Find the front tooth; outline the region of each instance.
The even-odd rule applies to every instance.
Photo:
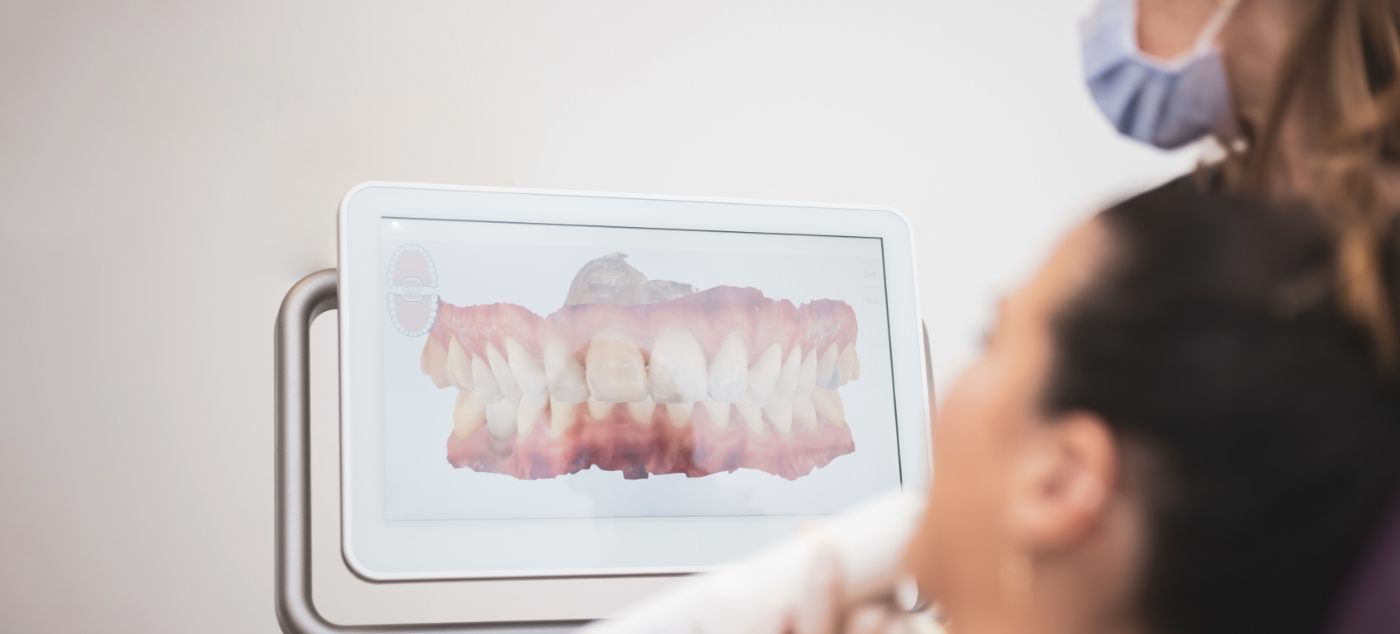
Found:
[[[544,367],[550,398],[572,403],[582,402],[588,399],[589,393],[585,378],[584,368],[577,360],[575,355],[559,339],[551,339],[545,346],[543,351]]]
[[[776,343],[769,346],[748,370],[750,395],[757,403],[766,403],[779,379],[782,363],[781,345]]]
[[[648,369],[652,396],[657,402],[672,403],[690,403],[706,397],[708,379],[704,351],[698,340],[690,333],[681,329],[667,328],[658,333],[653,345]]]
[[[671,424],[678,426],[683,426],[688,424],[693,413],[694,404],[689,402],[684,403],[666,403],[665,407]]]
[[[810,399],[812,393],[816,386],[817,372],[817,362],[815,351],[807,353],[800,367],[796,388],[794,392],[794,398],[799,399]]]
[[[527,437],[533,430],[544,415],[545,401],[534,402],[523,398],[519,404],[517,414],[516,421],[519,437]]]
[[[609,401],[601,401],[590,398],[587,402],[588,411],[591,419],[595,421],[601,421],[605,420],[611,415],[616,403]]]
[[[819,390],[814,391],[812,401],[817,413],[827,422],[837,425],[844,425],[844,408],[838,392],[834,390]]]
[[[592,399],[611,402],[629,402],[641,400],[648,395],[646,366],[640,349],[626,334],[610,329],[605,329],[596,334],[591,341],[585,356],[586,380]]]
[[[859,361],[852,343],[843,348],[838,358],[839,380],[840,384],[843,385],[859,377]]]
[[[516,436],[518,409],[518,400],[510,398],[501,398],[487,405],[485,409],[486,422],[488,431],[496,438],[502,440]]]
[[[795,393],[799,378],[802,362],[802,350],[800,346],[794,346],[788,355],[781,369],[779,377],[774,387],[773,398],[791,398]]]
[[[507,399],[518,399],[521,393],[518,385],[511,372],[510,367],[506,359],[497,349],[494,344],[488,343],[486,347],[488,364],[500,390]]]
[[[756,435],[761,435],[766,433],[766,427],[764,426],[761,409],[758,405],[751,401],[744,400],[735,403],[734,406],[750,433]]]
[[[422,372],[430,376],[435,386],[439,388],[445,388],[451,384],[446,371],[446,364],[447,350],[434,337],[429,337],[425,344],[420,361]]]
[[[450,339],[447,350],[446,363],[446,376],[450,383],[462,389],[470,390],[473,386],[472,376],[471,357],[464,349],[454,334]]]
[[[733,402],[743,398],[748,389],[748,356],[747,349],[741,337],[736,333],[730,333],[724,339],[709,368],[709,395],[715,399],[727,402]]]
[[[470,390],[462,390],[458,394],[454,408],[453,417],[454,434],[460,438],[466,438],[478,429],[485,421],[485,406],[474,395]]]
[[[550,415],[549,430],[552,436],[557,437],[563,435],[575,422],[577,403],[550,398]]]
[[[703,402],[707,412],[709,419],[713,425],[720,428],[724,428],[729,424],[731,407],[731,403],[706,398]]]
[[[810,429],[815,427],[817,423],[817,416],[812,400],[801,400],[799,401],[794,401],[792,408],[794,422],[800,427],[806,429]]]
[[[817,360],[816,371],[816,385],[825,388],[836,388],[839,384],[839,376],[837,370],[837,364],[839,353],[836,344],[832,342]]]
[[[490,369],[484,361],[474,355],[471,360],[472,380],[477,397],[483,402],[491,402],[500,397],[502,393]]]
[[[626,405],[629,416],[634,420],[643,424],[651,424],[656,404],[652,399],[648,398],[640,401],[631,402]]]
[[[785,399],[774,399],[768,403],[763,407],[763,411],[767,416],[769,421],[774,427],[778,431],[783,434],[790,433],[793,420],[793,408],[792,401]]]
[[[512,375],[521,390],[522,400],[543,406],[547,399],[547,385],[544,370],[538,360],[513,338],[507,338],[506,343],[508,364]]]

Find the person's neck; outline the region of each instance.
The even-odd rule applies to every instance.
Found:
[[[1142,634],[1145,630],[1136,619],[1121,611],[1108,611],[1093,605],[1092,591],[1067,580],[1044,580],[1035,596],[1029,597],[1018,607],[1009,610],[1006,605],[986,606],[982,609],[955,616],[946,629],[946,634]]]

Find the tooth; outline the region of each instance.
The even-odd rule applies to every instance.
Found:
[[[844,425],[844,409],[838,392],[831,390],[819,390],[814,391],[812,401],[817,413],[827,422],[837,425]]]
[[[781,369],[779,377],[774,387],[772,397],[779,398],[791,398],[796,391],[802,362],[802,350],[800,346],[794,346],[788,355]]]
[[[792,403],[792,413],[794,422],[800,427],[806,429],[810,429],[816,426],[817,422],[817,416],[814,406],[813,400],[799,400]]]
[[[483,402],[491,402],[500,397],[502,393],[489,367],[480,358],[473,356],[471,360],[472,380],[477,398]]]
[[[836,344],[832,342],[817,360],[816,371],[816,385],[824,388],[833,388],[838,386],[837,361],[839,353]]]
[[[577,403],[558,400],[551,398],[550,403],[550,415],[549,430],[552,436],[558,437],[567,431],[575,422]]]
[[[521,393],[518,385],[511,373],[509,364],[497,349],[494,344],[488,343],[486,347],[489,366],[500,390],[507,399],[518,399]]]
[[[529,435],[543,416],[545,406],[544,401],[535,402],[522,398],[519,404],[517,413],[516,422],[519,436],[524,437]]]
[[[810,399],[812,393],[816,386],[817,370],[817,362],[815,351],[807,353],[801,364],[795,391],[794,392],[794,398],[799,399]]]
[[[591,341],[585,356],[586,380],[592,399],[611,402],[629,402],[641,400],[648,396],[646,367],[640,350],[632,340],[624,334],[610,329],[605,329],[596,334]]]
[[[731,404],[727,402],[719,401],[712,399],[705,399],[703,402],[707,412],[709,419],[714,426],[723,428],[728,426],[730,418]]]
[[[471,357],[463,348],[454,334],[449,341],[446,358],[446,376],[450,383],[462,389],[469,390],[473,388],[471,361]]]
[[[769,346],[748,370],[750,396],[758,403],[766,403],[778,381],[782,363],[781,345],[776,343]]]
[[[783,434],[788,434],[791,430],[793,419],[793,410],[792,401],[785,399],[774,399],[768,403],[763,407],[763,411],[767,416],[769,421],[774,427],[778,431]]]
[[[761,411],[759,406],[751,401],[746,400],[742,400],[733,404],[751,434],[760,435],[767,433],[764,425]]]
[[[648,368],[652,396],[657,402],[672,403],[690,403],[705,397],[707,390],[707,373],[704,351],[698,340],[690,333],[681,329],[667,328],[658,333],[653,344]]]
[[[460,438],[466,438],[478,429],[485,421],[485,407],[469,390],[462,390],[458,394],[454,408],[453,417],[454,434]]]
[[[547,387],[545,373],[538,360],[513,338],[506,338],[507,357],[512,376],[520,388],[522,400],[538,405],[543,405],[547,399]]]
[[[588,412],[591,419],[595,421],[602,421],[606,419],[611,415],[616,403],[608,401],[601,401],[590,398],[587,402]]]
[[[577,360],[574,354],[566,348],[562,341],[554,339],[546,343],[543,352],[545,372],[550,398],[572,403],[587,401],[589,393],[585,379],[584,368]]]
[[[648,398],[640,401],[631,402],[626,405],[629,416],[636,421],[643,424],[651,424],[656,404],[652,399]]]
[[[735,333],[730,333],[724,339],[709,368],[709,394],[715,399],[727,402],[734,402],[744,397],[748,389],[748,366],[747,349],[741,337]]]
[[[435,386],[443,389],[451,384],[446,372],[446,361],[447,351],[436,339],[429,337],[425,344],[420,361],[422,372],[430,376]]]
[[[665,407],[671,424],[678,426],[683,426],[688,424],[693,413],[694,404],[689,402],[684,403],[666,403]]]
[[[859,377],[859,361],[852,343],[845,346],[840,353],[838,361],[839,377],[840,384],[843,385]]]
[[[485,412],[487,429],[495,438],[504,440],[515,436],[518,411],[518,400],[510,398],[502,398],[486,405]]]

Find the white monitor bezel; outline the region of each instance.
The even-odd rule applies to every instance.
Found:
[[[903,215],[892,208],[604,193],[377,182],[365,182],[346,193],[339,210],[339,290],[342,513],[342,556],[353,573],[369,581],[392,581],[627,577],[682,574],[701,570],[665,568],[533,571],[525,575],[502,570],[443,569],[413,572],[414,552],[443,552],[464,520],[403,523],[383,519],[383,460],[350,460],[355,443],[372,444],[383,423],[373,412],[382,411],[376,390],[357,386],[377,386],[378,329],[359,330],[357,315],[382,313],[383,299],[379,282],[380,244],[379,223],[384,217],[520,222],[523,217],[535,223],[863,237],[882,238],[902,487],[926,488],[931,473],[930,394],[919,309],[911,226]],[[687,213],[655,213],[658,204],[684,209]],[[794,526],[812,518],[797,517]],[[370,364],[356,362],[368,356]]]

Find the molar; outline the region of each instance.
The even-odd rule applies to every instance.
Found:
[[[446,377],[451,384],[461,389],[470,390],[473,386],[470,358],[454,334],[450,339],[448,345],[445,366]]]
[[[727,402],[733,402],[743,398],[748,389],[748,356],[747,349],[741,337],[736,333],[730,333],[724,339],[714,357],[709,369],[709,395],[715,399]]]
[[[487,429],[493,437],[502,440],[515,437],[517,428],[518,400],[511,398],[502,398],[486,405],[485,412]]]
[[[592,399],[611,402],[629,402],[641,400],[648,395],[646,367],[641,351],[633,340],[623,333],[610,329],[604,329],[594,336],[585,355],[586,380]]]
[[[648,369],[652,396],[657,402],[672,403],[693,402],[705,397],[708,385],[707,371],[704,350],[695,336],[684,330],[669,328],[658,333],[653,345]]]
[[[845,424],[844,409],[839,393],[834,390],[817,389],[813,395],[812,402],[818,414],[828,422],[839,426]]]
[[[859,378],[859,361],[855,352],[854,343],[846,345],[841,351],[838,362],[840,381],[842,385]]]
[[[765,350],[748,370],[749,384],[749,393],[754,400],[759,403],[766,403],[778,382],[783,361],[780,344],[774,343]]]
[[[793,418],[794,422],[800,427],[804,429],[813,429],[817,424],[817,416],[812,400],[799,400],[793,402],[792,408]]]
[[[508,399],[518,399],[521,393],[519,386],[511,373],[509,365],[505,358],[492,343],[487,343],[486,348],[488,364],[499,388],[504,396]]]
[[[474,395],[470,390],[463,390],[458,393],[453,412],[453,420],[454,434],[460,438],[466,438],[478,429],[485,421],[485,406]]]
[[[832,342],[817,360],[816,369],[816,386],[824,388],[836,388],[839,384],[839,375],[837,369],[837,365],[839,353],[836,344]]]
[[[578,362],[575,355],[565,347],[564,343],[557,339],[553,339],[545,344],[543,352],[544,367],[550,398],[572,403],[582,402],[588,399],[589,395],[583,366]]]
[[[505,342],[507,351],[508,364],[512,374],[520,389],[523,401],[542,406],[547,400],[547,385],[545,373],[539,361],[532,355],[518,342],[513,338],[507,338]]]

